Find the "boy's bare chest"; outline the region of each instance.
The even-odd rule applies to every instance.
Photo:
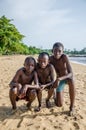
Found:
[[[38,69],[37,73],[38,75],[38,77],[43,77],[44,78],[49,76],[50,75],[50,71],[47,69]]]
[[[60,72],[64,73],[67,69],[65,61],[64,63],[63,60],[57,60],[59,61],[54,61],[53,64],[57,73],[62,73]]]
[[[29,74],[31,75],[22,74],[20,77],[21,82],[24,84],[30,84],[31,83],[33,79],[33,75]]]

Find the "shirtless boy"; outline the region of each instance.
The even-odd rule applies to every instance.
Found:
[[[59,108],[60,107],[63,105],[63,93],[64,87],[66,83],[69,85],[69,89],[70,101],[70,109],[69,114],[72,114],[74,109],[75,93],[75,88],[74,84],[73,75],[72,69],[68,58],[63,52],[64,48],[63,44],[59,42],[55,43],[53,46],[53,51],[52,49],[53,54],[50,58],[50,63],[53,64],[53,65],[55,68],[57,74],[57,78],[55,84],[54,88],[55,86],[56,88],[56,104]]]
[[[28,101],[27,105],[28,109],[31,105],[31,104],[35,98],[36,96],[36,90],[34,89],[39,89],[39,86],[36,84],[38,84],[38,80],[36,70],[35,72],[36,63],[35,59],[32,57],[27,57],[24,62],[24,67],[23,67],[18,70],[10,83],[10,88],[9,95],[12,106],[12,109],[16,109],[16,101],[18,101],[20,99],[26,99]],[[36,85],[32,85],[32,82],[36,83],[34,84]]]
[[[41,107],[42,94],[42,90],[47,89],[48,90],[48,94],[46,100],[46,107],[49,108],[50,107],[50,103],[49,100],[51,97],[53,93],[53,89],[54,91],[53,87],[52,87],[55,80],[55,74],[54,76],[55,71],[53,65],[49,64],[49,57],[48,53],[44,52],[43,52],[39,54],[38,59],[37,67],[36,68],[38,79],[39,84],[41,88],[41,90],[37,90],[37,93],[39,105],[37,109],[35,110],[40,111]]]

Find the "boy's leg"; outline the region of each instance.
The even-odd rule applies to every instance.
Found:
[[[26,94],[26,98],[28,102],[27,105],[28,109],[29,108],[31,107],[31,103],[35,100],[36,96],[36,90],[32,89],[28,89]]]
[[[39,106],[40,107],[41,107],[42,97],[42,91],[41,90],[37,90],[37,95]]]
[[[54,88],[53,87],[49,89],[48,90],[48,94],[46,100],[46,107],[49,108],[50,106],[50,102],[49,101],[54,92]]]
[[[56,89],[56,98],[55,102],[58,107],[61,107],[63,104],[64,90],[63,92],[64,88],[64,87],[66,83],[66,82],[67,81],[63,80],[61,81],[60,81]]]
[[[9,94],[10,100],[12,105],[12,109],[16,109],[16,102],[17,92],[17,88],[12,88],[14,89],[10,89]]]
[[[40,111],[41,107],[42,97],[42,91],[40,90],[36,90],[37,94],[38,103],[38,107],[34,110],[36,111]]]
[[[69,89],[70,99],[70,112],[74,110],[74,106],[75,98],[75,88],[74,81],[70,80],[68,80]]]
[[[64,93],[63,91],[60,92],[56,92],[56,96],[55,103],[58,107],[61,107],[63,104],[63,99],[64,95],[63,97]]]

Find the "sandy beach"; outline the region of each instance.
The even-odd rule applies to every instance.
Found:
[[[51,101],[51,108],[46,108],[45,103],[46,96],[47,92],[43,90],[42,108],[40,112],[34,112],[34,109],[37,105],[37,98],[33,103],[31,109],[32,110],[27,110],[26,103],[27,105],[27,102],[23,100],[17,102],[17,106],[18,108],[16,112],[14,113],[10,113],[11,109],[11,104],[9,98],[9,83],[17,70],[21,67],[23,66],[24,59],[28,56],[22,55],[18,55],[16,56],[0,56],[0,130],[43,130],[86,130],[86,66],[73,63],[71,63],[73,69],[75,81],[76,91],[75,109],[75,113],[73,116],[69,116],[68,114],[70,102],[69,97],[68,87],[67,85],[65,86],[64,95],[64,103],[63,107],[59,108],[55,106],[54,101],[52,96]]]

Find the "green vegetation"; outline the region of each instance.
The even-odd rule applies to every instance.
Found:
[[[0,53],[1,55],[16,54],[38,54],[43,51],[44,51],[50,54],[52,53],[51,49],[45,49],[45,50],[30,46],[29,47],[22,42],[22,41],[25,36],[21,34],[15,26],[16,25],[14,25],[11,23],[12,19],[9,19],[4,16],[3,15],[0,19]],[[64,49],[66,50],[64,51],[66,54],[74,56],[75,55],[86,55],[86,47],[84,48],[80,51],[77,51],[75,48],[73,51],[69,50]]]
[[[68,50],[66,48],[64,52],[69,55],[72,56],[86,56],[86,47],[81,50],[79,51],[75,50],[77,49],[72,50]]]
[[[3,15],[0,19],[0,54],[37,54],[41,52],[42,50],[35,47],[31,47],[31,46],[29,47],[22,42],[22,41],[25,36],[21,34],[13,24],[11,24],[11,21],[13,21],[9,19],[4,16]]]

